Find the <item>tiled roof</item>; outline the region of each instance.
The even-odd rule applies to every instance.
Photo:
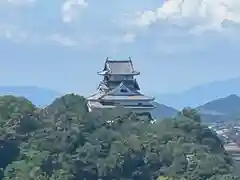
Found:
[[[127,86],[129,85],[125,83],[127,82],[121,82],[120,84],[106,93],[107,94],[109,95],[114,92],[119,90],[120,89],[124,86],[126,87],[124,88],[126,88],[134,94],[140,94],[135,88]]]
[[[109,61],[109,59],[106,63],[108,69],[110,73],[117,74],[129,74],[134,73],[134,71],[131,61]]]
[[[101,91],[97,91],[97,92],[89,97],[87,97],[87,100],[96,100],[104,96],[105,94],[105,92]]]
[[[110,88],[111,90],[111,88],[115,88],[117,87],[122,83],[124,83],[124,85],[133,91],[140,90],[140,88],[136,80],[135,78],[135,80],[131,80],[119,81],[107,81],[105,82],[106,86]]]
[[[90,108],[113,108],[117,106],[104,105],[97,101],[88,101],[88,106],[90,106]],[[137,109],[151,109],[156,107],[153,105],[141,105],[143,106],[139,105],[123,105],[124,108]]]
[[[121,74],[125,74],[138,75],[141,73],[136,71],[135,72],[131,58],[128,59],[130,60],[110,60],[107,58],[105,63],[104,68],[102,71],[98,72],[99,75],[112,74],[116,74],[114,75]]]
[[[152,97],[150,97],[142,95],[126,96],[115,96],[107,95],[105,96],[104,96],[100,99],[109,100],[154,100],[154,98]]]

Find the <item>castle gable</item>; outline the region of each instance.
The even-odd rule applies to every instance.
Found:
[[[114,89],[108,93],[106,94],[111,95],[121,95],[125,96],[138,94],[135,90],[135,92],[127,87],[127,86],[124,85],[124,83],[122,83]]]

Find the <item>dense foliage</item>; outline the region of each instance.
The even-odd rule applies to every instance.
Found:
[[[215,133],[201,124],[201,120],[195,110],[189,109],[185,109],[177,115],[177,117],[153,123],[146,117],[140,117],[133,113],[118,108],[108,111],[87,112],[87,110],[84,98],[73,94],[69,94],[55,100],[51,105],[44,109],[38,109],[30,102],[23,98],[18,98],[11,96],[4,96],[0,98],[0,129],[1,133],[0,148],[0,165],[3,180],[99,180],[175,180],[179,179],[192,180],[223,180],[238,179],[231,176],[232,168],[232,160],[225,151],[222,143]]]

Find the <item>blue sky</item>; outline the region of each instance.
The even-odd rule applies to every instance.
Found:
[[[52,89],[62,92],[77,92],[85,95],[94,91],[100,79],[95,72],[102,69],[106,57],[109,56],[116,59],[124,59],[131,55],[137,70],[142,73],[138,78],[143,91],[163,93],[168,92],[178,92],[202,83],[240,76],[240,62],[239,58],[240,38],[239,34],[240,12],[240,2],[236,0],[169,0],[165,2],[158,0],[145,1],[141,0],[118,0],[114,1],[100,0],[22,0],[0,0],[0,51],[1,55],[0,78],[0,85],[35,85]]]

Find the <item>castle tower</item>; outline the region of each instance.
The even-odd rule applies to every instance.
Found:
[[[135,112],[144,113],[152,112],[150,111],[156,107],[153,105],[154,97],[148,97],[144,95],[140,92],[140,88],[135,77],[141,73],[136,71],[133,66],[132,60],[129,57],[129,60],[109,60],[107,57],[104,67],[102,71],[98,72],[98,76],[99,75],[103,76],[103,80],[101,81],[99,85],[96,93],[91,96],[87,98],[89,111],[92,111],[93,109],[106,108],[113,108],[119,106],[130,109]]]

